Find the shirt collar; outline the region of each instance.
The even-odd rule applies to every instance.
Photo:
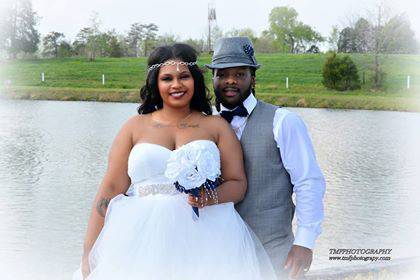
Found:
[[[244,107],[245,107],[248,112],[248,114],[252,114],[251,113],[256,106],[257,104],[257,100],[253,94],[251,93],[243,102]],[[223,106],[223,104],[220,104],[220,107],[221,111],[231,111],[231,110]]]

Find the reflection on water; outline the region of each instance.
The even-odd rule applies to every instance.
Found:
[[[321,268],[337,265],[348,265],[354,263],[336,263],[328,260],[328,248],[393,248],[392,258],[419,255],[420,243],[417,237],[420,232],[420,208],[418,203],[420,192],[420,114],[411,113],[369,111],[319,110],[298,110],[309,126],[320,164],[327,179],[327,192],[325,198],[325,222],[323,228],[323,233],[319,239],[315,253],[317,257],[314,264]]]
[[[78,265],[85,231],[93,197],[105,171],[108,149],[122,123],[136,112],[137,104],[83,102],[29,101],[0,101],[0,269],[3,279],[66,279]],[[319,162],[327,180],[327,190],[325,198],[325,220],[321,237],[317,241],[313,269],[352,264],[328,261],[328,248],[393,248],[392,258],[419,255],[420,242],[417,237],[420,233],[420,206],[418,202],[420,191],[420,113],[312,109],[293,109],[304,118],[311,134]]]

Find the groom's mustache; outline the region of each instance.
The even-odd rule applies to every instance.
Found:
[[[221,95],[222,92],[231,91],[235,91],[240,92],[240,89],[238,87],[232,86],[225,86],[227,87],[218,88],[214,88],[214,93],[216,97],[220,99]],[[247,90],[249,93],[252,89],[252,87],[251,84]]]
[[[224,92],[229,91],[235,91],[239,92],[239,88],[230,86],[226,86],[228,87],[225,87],[222,89]]]

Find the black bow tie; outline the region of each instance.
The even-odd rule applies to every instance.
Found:
[[[245,107],[242,104],[238,106],[232,111],[222,111],[220,114],[220,116],[230,123],[232,120],[234,116],[236,116],[245,117],[249,115],[248,112]]]

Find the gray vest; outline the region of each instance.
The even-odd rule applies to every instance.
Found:
[[[264,246],[271,259],[276,270],[283,266],[286,258],[294,239],[292,231],[292,221],[295,207],[292,200],[293,187],[290,180],[290,177],[283,165],[273,133],[273,118],[278,107],[259,101],[248,119],[247,123],[240,140],[244,154],[245,169],[248,185],[247,192],[244,200],[236,205],[236,209],[256,234]]]

